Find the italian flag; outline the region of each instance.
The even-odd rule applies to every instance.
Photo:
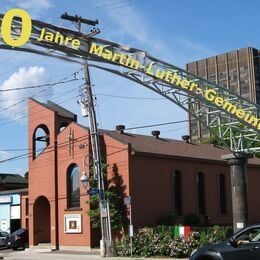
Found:
[[[186,239],[188,235],[191,231],[191,227],[189,226],[175,226],[174,229],[174,237],[184,237]]]

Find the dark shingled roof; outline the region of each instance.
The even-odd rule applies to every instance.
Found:
[[[16,189],[4,191],[0,191],[0,197],[1,195],[14,194],[27,194],[28,192],[28,188],[23,188],[25,189]]]
[[[68,110],[58,105],[57,104],[50,101],[47,101],[47,105],[46,103],[42,103],[32,98],[30,99],[37,103],[54,112],[57,112],[59,116],[63,116],[62,117],[74,119],[76,121],[77,116],[75,114]]]
[[[0,185],[3,184],[26,184],[28,183],[27,179],[26,179],[20,175],[18,174],[4,173],[0,173]]]
[[[155,137],[151,136],[135,134],[125,133],[121,134],[115,130],[110,132],[106,132],[106,136],[107,135],[117,140],[122,143],[126,144],[130,144],[133,151],[158,155],[167,156],[179,157],[199,159],[206,160],[223,161],[221,158],[222,155],[230,154],[231,153],[228,149],[221,147],[215,147],[209,144],[204,144],[186,143],[186,141],[174,140],[175,139],[160,138],[156,139]],[[249,160],[250,164],[260,164],[260,159],[254,158]]]

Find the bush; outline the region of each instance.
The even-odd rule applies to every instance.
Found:
[[[133,251],[133,255],[145,257],[158,256],[165,256],[169,255],[169,244],[171,240],[171,229],[164,227],[157,227],[156,229],[150,228],[144,228],[139,230],[137,234],[133,237],[132,242]],[[130,238],[126,237],[119,246],[121,247],[120,255],[125,256],[130,256],[130,249],[129,247],[130,243]]]
[[[177,224],[177,221],[178,217],[173,213],[169,213],[163,216],[159,219],[159,225],[168,226],[173,226]]]
[[[189,214],[187,214],[184,218],[184,225],[189,226],[196,227],[200,226],[200,221],[201,223],[199,216],[195,215],[197,214],[191,213]]]
[[[187,239],[181,238],[173,238],[173,227],[160,226],[154,229],[152,228],[146,228],[139,230],[137,234],[133,238],[132,242],[133,246],[133,255],[136,256],[146,257],[159,256],[187,257],[191,252],[194,248],[198,247],[198,239],[194,239],[198,237],[198,232],[192,232]],[[130,242],[130,238],[126,237],[121,243],[116,246],[121,249],[117,252],[121,256],[130,256],[130,247],[129,249]]]
[[[190,255],[193,249],[198,248],[199,246],[199,233],[197,232],[191,232],[187,238],[185,240],[183,237],[175,238],[170,244],[170,256],[173,257],[186,257]]]
[[[144,228],[139,230],[132,240],[133,248],[133,256],[149,257],[156,256],[184,257],[188,257],[192,251],[194,249],[208,244],[217,243],[225,240],[228,232],[230,228],[224,227],[215,226],[213,227],[200,229],[199,232],[192,231],[185,240],[183,237],[174,238],[174,227],[163,226],[159,226],[155,228]],[[116,246],[121,250],[118,252],[120,256],[130,256],[130,238],[126,237]]]
[[[226,240],[229,233],[230,229],[229,227],[225,227],[215,226],[205,229],[203,229],[200,233],[200,237],[199,242],[200,246],[205,246],[205,245],[218,243],[223,241]]]

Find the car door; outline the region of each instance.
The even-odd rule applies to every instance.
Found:
[[[3,232],[0,232],[0,246],[5,246],[5,242],[6,238],[9,234],[5,232],[1,231]]]
[[[3,246],[4,244],[5,238],[2,233],[1,231],[0,234],[0,246]]]
[[[246,231],[239,234],[239,235],[233,238],[234,242],[227,246],[225,251],[224,251],[222,255],[224,260],[246,260],[259,260],[260,258],[260,227],[254,227],[254,228],[246,230]]]
[[[244,244],[240,245],[237,246],[237,250],[233,251],[235,259],[240,260],[244,259],[249,260],[259,260],[260,258],[260,244],[256,242],[249,242],[248,244]]]

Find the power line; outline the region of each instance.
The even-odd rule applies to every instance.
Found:
[[[76,79],[73,79],[65,81],[61,81],[53,83],[44,84],[40,85],[30,86],[19,88],[2,89],[0,89],[0,92],[18,91],[20,90],[31,89],[37,88],[48,87],[52,87],[57,85],[62,84],[68,83],[79,79],[74,78]]]
[[[144,128],[148,128],[152,127],[159,126],[169,125],[182,123],[189,122],[189,120],[182,120],[178,121],[170,122],[155,124],[147,125],[140,126],[137,126],[133,127],[125,128],[125,130],[131,130]]]
[[[60,84],[64,84],[70,82],[78,80],[75,76],[81,69],[77,71],[62,79],[57,82],[51,84],[46,84],[46,86],[48,85],[48,88],[42,90],[32,95],[30,95],[30,97],[34,97],[38,95],[40,93],[45,92],[51,88],[52,87]],[[5,111],[22,103],[23,102],[25,102],[29,97],[25,98],[24,98],[18,102],[15,103],[7,107],[0,110],[0,112],[1,112]],[[74,79],[69,80],[69,78],[72,76],[74,76]],[[16,114],[22,113],[21,112],[21,111],[17,113]],[[14,113],[12,116],[15,115]],[[25,110],[24,110],[25,112],[27,111]],[[23,111],[22,112],[23,114]]]
[[[12,115],[15,116],[13,115],[17,115],[19,116],[6,122],[0,125],[0,127],[2,127],[14,122],[15,122],[20,119],[26,118],[27,116],[27,111],[25,110],[22,112],[18,112]],[[56,102],[58,105],[64,103],[73,99],[77,97],[78,95],[74,96],[73,96],[67,99],[63,100],[58,103]],[[38,113],[39,111],[35,112],[33,113]],[[21,116],[18,115],[21,114]]]
[[[94,95],[97,96],[104,96],[117,98],[128,99],[143,100],[162,100],[164,99],[165,101],[165,98],[156,98],[142,97],[126,96],[118,95],[106,94],[102,93],[98,93]]]
[[[27,99],[28,98],[24,98],[24,99],[14,104],[0,110],[0,112],[6,111],[7,110],[20,104],[26,101]],[[70,80],[62,82],[59,83],[59,82],[52,84],[47,84],[45,85],[49,87],[49,88],[57,85],[66,83],[78,80],[79,79],[74,79]],[[29,96],[32,97],[36,95],[34,95]],[[48,91],[46,90],[48,89],[44,90],[44,91]]]
[[[20,155],[15,156],[5,159],[1,160],[0,163],[2,163],[12,160],[20,159],[28,157],[31,153],[32,152],[28,152]],[[51,145],[53,146],[48,146],[44,149],[48,148],[50,150],[46,151],[45,150],[45,154],[51,152],[53,152],[55,147],[55,145]],[[69,141],[65,141],[61,143],[57,146],[57,149],[65,146],[69,143]],[[77,142],[81,140],[83,138],[88,136],[86,135],[84,135],[82,136],[75,139],[74,138],[74,143],[75,141]],[[37,151],[43,150],[41,149],[37,149]]]

